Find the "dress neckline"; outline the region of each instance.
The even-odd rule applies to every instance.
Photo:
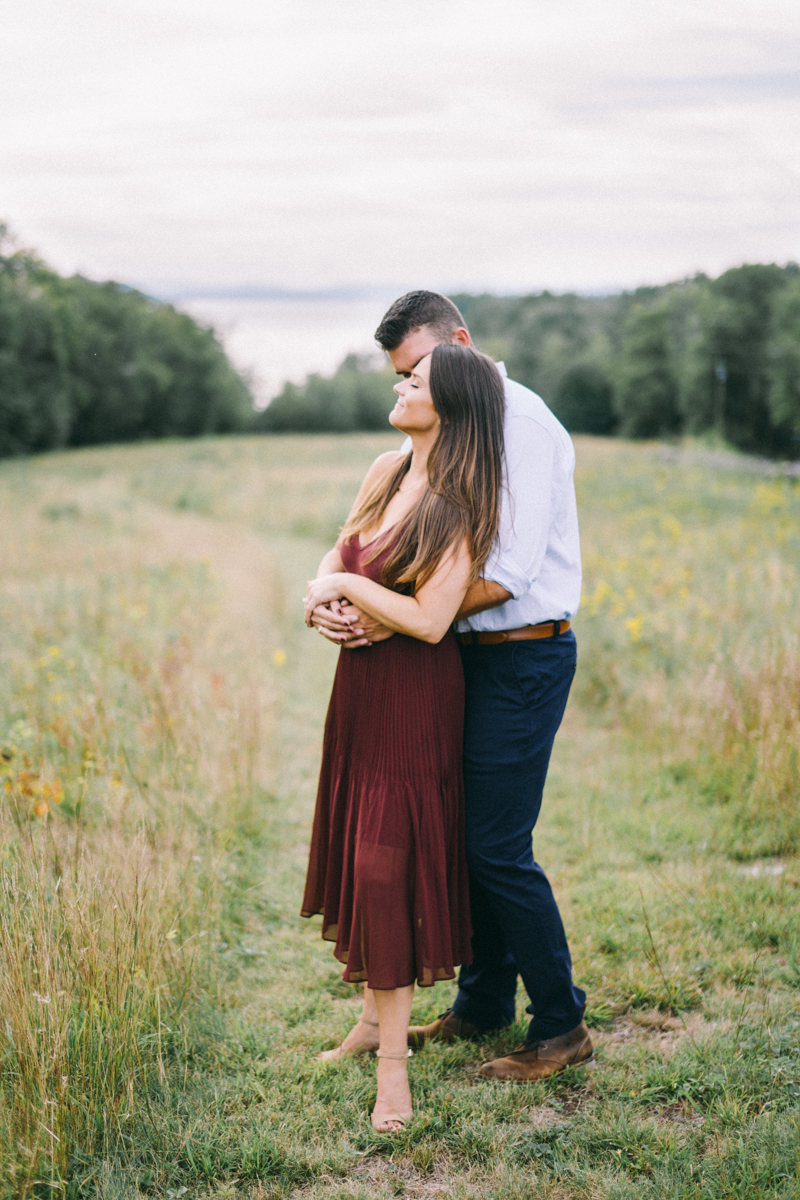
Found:
[[[376,542],[391,533],[397,526],[400,522],[396,522],[381,533],[377,535],[365,544],[362,544],[360,534],[356,535],[356,539],[358,543],[359,549],[363,550],[367,549]]]

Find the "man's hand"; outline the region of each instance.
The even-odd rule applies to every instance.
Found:
[[[329,604],[316,606],[311,615],[311,624],[324,636],[334,643],[349,649],[357,648],[385,640],[393,635],[393,631],[383,626],[374,619],[343,599],[334,601]]]

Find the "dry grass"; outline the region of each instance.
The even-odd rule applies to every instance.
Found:
[[[798,479],[750,480],[689,465],[677,471],[673,462],[629,448],[617,450],[612,480],[603,477],[607,448],[591,446],[598,454],[593,468],[580,474],[586,571],[584,607],[579,618],[585,650],[593,659],[581,682],[584,707],[603,712],[646,746],[653,756],[686,778],[710,801],[730,803],[736,815],[725,847],[742,859],[792,852],[800,845],[800,662],[796,616],[800,602],[800,488]]]
[[[181,1023],[186,1011],[215,986],[214,947],[221,939],[228,891],[236,891],[238,845],[258,797],[269,785],[276,616],[282,606],[273,562],[256,535],[189,514],[165,513],[144,502],[132,506],[109,479],[94,489],[81,481],[70,493],[70,503],[53,507],[50,487],[2,524],[2,757],[0,771],[5,799],[0,814],[3,866],[0,900],[0,1011],[4,1020],[0,1098],[0,1154],[16,1194],[25,1195],[38,1179],[66,1183],[112,1145],[124,1144],[132,1117],[186,1035]]]
[[[374,1065],[367,1061],[321,1071],[312,1054],[344,1033],[357,1007],[315,925],[297,919],[324,712],[335,655],[299,621],[302,586],[344,515],[367,463],[391,438],[219,439],[102,449],[0,464],[0,619],[0,881],[0,1195],[138,1200],[145,1195],[196,1200],[415,1196],[726,1200],[800,1194],[798,1023],[800,1019],[800,870],[797,859],[798,650],[793,635],[800,596],[800,492],[791,481],[663,458],[659,448],[585,439],[578,443],[578,480],[586,570],[585,602],[577,623],[580,673],[554,759],[535,847],[556,888],[599,1047],[595,1075],[527,1089],[478,1084],[476,1065],[510,1045],[523,1026],[481,1045],[427,1048],[411,1062],[418,1119],[401,1139],[374,1139],[364,1118],[374,1094]],[[423,1020],[450,1003],[452,986],[419,994],[415,1016]]]

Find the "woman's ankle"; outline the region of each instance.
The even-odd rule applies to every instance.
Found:
[[[413,1104],[407,1070],[407,1061],[379,1059],[378,1066],[377,1093],[374,1111],[382,1115],[389,1115],[393,1112],[407,1120],[413,1108]]]
[[[360,1017],[353,1027],[352,1027],[346,1036],[345,1040],[356,1040],[360,1042],[369,1042],[376,1050],[379,1044],[379,1032],[377,1027],[373,1028],[370,1023],[365,1022]]]

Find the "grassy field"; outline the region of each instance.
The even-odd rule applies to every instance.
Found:
[[[800,1197],[800,654],[800,485],[711,461],[700,451],[577,438],[579,499],[586,573],[576,685],[556,748],[535,845],[558,894],[597,1043],[598,1068],[530,1088],[478,1081],[476,1065],[516,1042],[525,1025],[487,1043],[425,1048],[410,1063],[418,1119],[399,1137],[374,1136],[366,1119],[374,1094],[374,1060],[321,1067],[312,1055],[342,1037],[359,1005],[313,923],[297,917],[334,650],[301,624],[303,584],[334,537],[366,465],[396,438],[380,436],[237,438],[89,450],[0,464],[0,741],[2,892],[0,1000],[0,1197],[251,1198],[491,1197],[495,1199]],[[423,1019],[448,1006],[453,984],[419,992],[414,1014]]]

